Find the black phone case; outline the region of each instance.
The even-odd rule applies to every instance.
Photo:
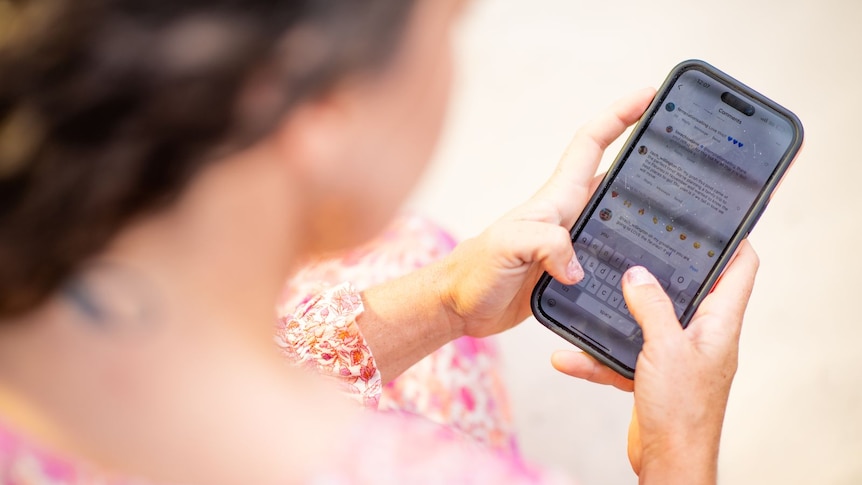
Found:
[[[797,116],[782,106],[702,60],[688,60],[677,65],[667,77],[641,119],[637,124],[603,180],[585,207],[583,212],[570,231],[573,243],[609,187],[611,182],[634,147],[633,142],[641,136],[677,79],[687,70],[698,69],[730,87],[767,106],[786,118],[794,128],[793,141],[772,175],[765,185],[764,189],[730,240],[726,249],[718,258],[713,270],[709,272],[688,308],[680,318],[681,326],[686,326],[702,301],[711,290],[741,243],[749,234],[765,209],[772,194],[801,148],[803,140],[803,127]],[[540,300],[543,291],[553,279],[548,273],[544,273],[534,288],[531,298],[532,313],[540,323],[620,374],[630,379],[634,379],[635,369],[631,369],[597,347],[586,338],[556,322],[541,309]]]

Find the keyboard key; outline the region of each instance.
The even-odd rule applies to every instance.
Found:
[[[691,300],[691,297],[684,291],[683,291],[675,298],[674,303],[684,308],[688,305]]]
[[[585,246],[585,247],[589,245],[592,240],[592,236],[588,234],[582,232],[578,237],[577,242],[579,244]]]
[[[591,255],[596,257],[621,273],[636,265],[646,267],[658,280],[671,282],[671,286],[679,290],[684,289],[688,282],[678,283],[670,278],[675,275],[675,268],[659,257],[654,255],[626,236],[616,232],[596,221],[590,221],[587,225],[586,235],[592,238],[588,246]],[[591,237],[600,231],[602,236]],[[689,279],[688,274],[684,278]]]
[[[597,297],[603,301],[606,301],[613,293],[613,289],[606,285],[601,285],[601,286],[597,293]]]
[[[573,286],[575,286],[582,290],[585,288],[590,278],[590,276],[585,274],[581,281],[575,285]]]
[[[614,251],[610,246],[606,245],[599,251],[598,255],[600,259],[604,261],[609,261],[612,256],[613,256],[614,252]]]
[[[585,271],[590,273],[594,273],[597,269],[599,267],[600,263],[595,257],[589,256],[587,262],[584,266]]]
[[[611,270],[606,278],[607,283],[617,288],[621,288],[621,273]]]
[[[630,314],[629,309],[624,299],[618,307],[619,310],[621,314],[625,316],[629,316]]]
[[[594,294],[600,289],[601,285],[600,281],[595,278],[591,278],[589,282],[587,283],[586,288],[590,293]]]
[[[663,260],[651,255],[645,255],[640,265],[647,267],[657,280],[671,280],[671,276],[675,273],[675,268],[663,261]]]
[[[576,285],[567,286],[556,280],[554,280],[549,284],[548,289],[556,293],[565,297],[571,301],[575,302],[579,293],[582,292],[575,288],[578,286]],[[546,292],[548,294],[552,293]]]
[[[623,253],[616,251],[610,259],[609,263],[615,268],[620,268],[625,261],[625,257]]]
[[[613,308],[617,308],[619,305],[623,300],[623,296],[621,293],[617,292],[613,292],[609,299],[607,301]]]
[[[583,267],[586,263],[589,257],[589,253],[587,252],[586,248],[576,248],[576,257],[579,262],[582,266]]]
[[[628,336],[638,329],[637,325],[626,319],[620,317],[616,312],[594,298],[586,294],[582,293],[576,302],[579,306],[620,332],[625,335]]]
[[[604,264],[599,264],[598,268],[596,269],[595,274],[598,277],[602,279],[606,279],[612,271],[609,266],[608,266]]]

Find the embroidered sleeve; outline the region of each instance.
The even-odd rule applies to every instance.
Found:
[[[325,290],[301,304],[292,314],[280,310],[275,339],[276,343],[285,355],[298,365],[312,369],[326,376],[336,379],[345,392],[369,408],[376,408],[381,395],[381,376],[368,345],[362,335],[355,319],[365,310],[360,295],[348,282]]]

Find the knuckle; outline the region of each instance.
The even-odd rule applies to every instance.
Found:
[[[669,297],[658,284],[647,284],[639,286],[632,288],[633,295],[642,305],[662,304],[666,302],[669,303]]]
[[[644,308],[651,313],[656,314],[661,314],[672,313],[672,306],[670,301],[665,294],[656,292],[656,294],[649,296],[643,303]]]
[[[636,288],[633,293],[633,300],[629,305],[640,314],[646,316],[652,316],[657,315],[664,318],[668,314],[673,314],[672,305],[669,298],[659,286],[649,285]]]
[[[570,234],[568,230],[561,226],[557,225],[551,227],[550,232],[551,237],[555,245],[557,245],[562,249],[572,249],[572,239]]]

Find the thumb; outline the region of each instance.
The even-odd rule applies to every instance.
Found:
[[[583,126],[577,131],[560,160],[551,182],[558,182],[562,185],[548,184],[539,191],[561,191],[570,197],[572,193],[579,193],[593,178],[606,148],[620,136],[643,115],[656,93],[654,88],[643,88],[618,100],[606,110]]]
[[[630,311],[641,327],[646,341],[664,338],[683,331],[675,314],[670,300],[657,280],[646,268],[636,266],[631,268],[624,274],[622,287],[625,299]]]
[[[555,278],[567,284],[574,284],[581,280],[584,274],[574,252],[570,234],[566,228],[558,225],[542,222],[521,220],[497,225],[486,232],[492,245],[490,251],[504,257],[504,269],[509,270],[536,263]]]

